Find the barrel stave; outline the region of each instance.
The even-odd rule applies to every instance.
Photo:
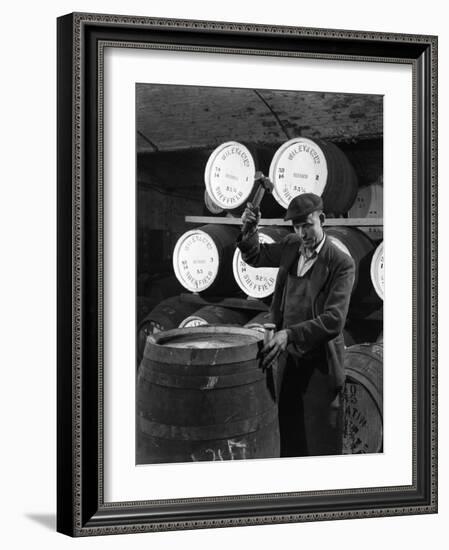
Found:
[[[205,377],[203,386],[198,388],[163,386],[148,380],[142,375],[139,380],[140,390],[145,397],[138,400],[139,416],[161,424],[180,427],[184,426],[207,427],[218,424],[223,424],[223,432],[227,425],[258,417],[273,410],[273,398],[267,388],[267,384],[265,379],[255,381],[251,383],[228,387],[219,387],[218,377]],[[179,378],[172,383],[183,383]]]
[[[171,463],[207,461],[242,460],[261,458],[274,458],[279,456],[279,443],[276,436],[277,420],[252,433],[226,438],[217,438],[204,441],[190,441],[160,438],[153,435],[141,434],[137,451],[137,464],[149,463],[146,457],[152,456],[151,463],[166,463],[169,455]]]
[[[349,347],[346,351],[346,359],[345,363],[346,379],[344,394],[345,420],[343,443],[343,454],[361,454],[382,452],[383,447],[383,344],[375,343],[373,344],[362,344]]]

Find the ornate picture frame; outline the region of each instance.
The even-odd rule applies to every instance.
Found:
[[[80,536],[277,523],[428,513],[437,512],[437,38],[432,36],[374,33],[370,32],[273,26],[75,13],[58,18],[58,388],[58,483],[57,530],[72,536]],[[104,314],[104,205],[104,54],[107,47],[141,50],[150,49],[169,51],[217,53],[224,56],[240,55],[317,60],[328,60],[407,65],[412,69],[412,132],[413,242],[412,281],[413,294],[412,390],[412,484],[288,492],[265,492],[219,496],[156,498],[150,492],[145,500],[106,501],[104,471],[105,444],[104,439]]]

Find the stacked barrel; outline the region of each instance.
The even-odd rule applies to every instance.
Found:
[[[247,203],[252,201],[256,191],[255,176],[257,169],[269,175],[274,187],[272,194],[266,194],[261,205],[262,216],[271,220],[259,228],[260,243],[281,242],[291,231],[291,227],[277,224],[275,220],[283,218],[289,202],[300,193],[311,192],[322,196],[326,216],[340,219],[382,217],[382,188],[379,183],[359,188],[357,175],[347,155],[334,143],[298,137],[288,140],[275,150],[253,147],[234,141],[223,143],[212,152],[206,164],[204,199],[207,211],[217,217],[211,222],[189,230],[179,236],[173,251],[173,270],[177,280],[187,293],[166,298],[138,324],[137,350],[138,364],[143,359],[139,377],[140,383],[146,387],[151,360],[160,333],[179,328],[191,334],[204,334],[205,327],[226,327],[230,334],[238,327],[246,332],[238,333],[238,339],[252,333],[260,336],[269,320],[269,305],[277,276],[278,268],[253,268],[245,263],[236,244],[240,234],[239,219]],[[345,453],[378,452],[382,450],[382,357],[383,341],[380,341],[384,279],[383,241],[380,227],[370,231],[365,227],[357,228],[343,222],[336,225],[327,225],[326,232],[331,242],[353,258],[357,270],[345,335],[347,352],[345,400],[346,416],[343,438]],[[140,460],[149,462],[148,449],[158,448],[145,434],[147,451],[142,450]],[[364,320],[363,313],[377,313],[371,321]],[[179,452],[180,460],[185,458],[185,449]],[[153,425],[146,423],[145,431]],[[186,449],[197,448],[189,444]],[[274,452],[270,446],[269,457]],[[155,461],[164,459],[158,455]]]
[[[250,148],[238,142],[227,142],[216,148],[210,156],[205,171],[205,203],[211,213],[232,212],[239,212],[253,196],[255,191],[254,180],[256,169],[268,174],[274,186],[273,197],[267,196],[262,210],[266,214],[273,210],[278,214],[285,210],[292,199],[301,193],[312,192],[322,197],[325,211],[334,214],[342,214],[348,212],[356,198],[358,190],[357,175],[347,157],[340,148],[333,143],[301,137],[297,137],[286,142],[277,149],[268,150],[264,148]],[[278,206],[273,208],[273,202]]]

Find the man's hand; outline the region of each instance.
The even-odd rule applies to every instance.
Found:
[[[261,215],[259,207],[254,207],[249,201],[241,217],[242,227],[242,233],[248,233],[256,228],[261,218]]]
[[[281,353],[285,351],[288,343],[288,335],[287,330],[281,330],[274,335],[274,336],[263,348],[261,352],[263,356],[262,365],[263,370],[269,368],[272,364],[278,357]]]

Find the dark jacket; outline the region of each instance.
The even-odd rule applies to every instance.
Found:
[[[330,374],[334,378],[336,390],[344,386],[344,342],[342,333],[345,323],[354,280],[355,270],[353,259],[341,250],[327,237],[314,265],[311,280],[313,311],[313,318],[289,327],[289,343],[293,344],[295,353],[300,355],[324,345]],[[241,239],[238,243],[244,261],[254,267],[279,267],[271,307],[271,319],[278,329],[282,328],[283,302],[288,272],[297,257],[301,239],[297,234],[290,234],[280,242],[271,244],[260,244],[257,232]]]

